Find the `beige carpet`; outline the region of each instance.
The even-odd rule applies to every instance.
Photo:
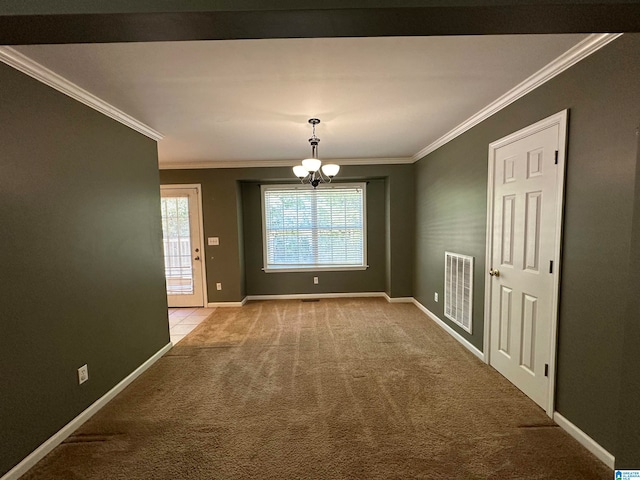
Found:
[[[537,406],[495,371],[474,357],[411,304],[389,304],[381,299],[340,299],[309,303],[297,301],[250,302],[243,308],[221,308],[81,428],[25,475],[25,479],[408,479],[612,479],[612,472],[558,427]]]

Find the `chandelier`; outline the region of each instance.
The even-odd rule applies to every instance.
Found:
[[[332,178],[339,172],[340,166],[336,164],[328,164],[322,165],[322,161],[318,159],[318,146],[320,139],[316,137],[315,130],[316,125],[320,123],[320,119],[312,118],[307,121],[312,125],[312,136],[309,140],[311,147],[311,158],[303,159],[300,165],[293,167],[293,172],[301,181],[301,183],[308,183],[315,189],[320,183],[331,182]]]

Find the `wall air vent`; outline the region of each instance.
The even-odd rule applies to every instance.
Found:
[[[445,252],[445,262],[444,313],[446,317],[468,332],[472,333],[472,311],[473,277],[473,257],[449,252]]]

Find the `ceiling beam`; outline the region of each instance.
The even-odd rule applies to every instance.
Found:
[[[10,0],[0,3],[0,44],[95,43],[270,38],[370,37],[383,36],[573,33],[640,32],[640,2],[608,0],[559,0],[550,4],[537,0],[503,0],[498,6],[496,0],[460,0],[456,1],[432,0],[326,1],[320,7],[307,0],[291,1],[240,1],[168,0],[153,2],[141,0],[129,2],[96,0],[84,2]]]

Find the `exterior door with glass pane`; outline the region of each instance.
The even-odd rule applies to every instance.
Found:
[[[202,234],[200,228],[200,186],[161,186],[161,205],[166,284],[169,307],[204,307],[203,282],[203,255],[201,241]]]

